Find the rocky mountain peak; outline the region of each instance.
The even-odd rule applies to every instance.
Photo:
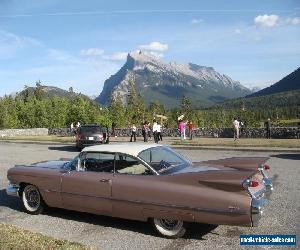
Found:
[[[121,96],[122,100],[126,103],[130,79],[134,79],[135,88],[141,95],[145,97],[145,102],[157,101],[170,107],[167,99],[172,99],[172,103],[178,104],[181,96],[185,95],[196,101],[199,105],[203,103],[214,103],[216,99],[218,101],[229,98],[239,97],[250,93],[250,90],[241,85],[238,81],[234,81],[228,76],[219,73],[211,67],[201,66],[193,63],[185,64],[181,64],[174,61],[167,63],[163,62],[160,58],[151,52],[143,51],[134,51],[128,54],[126,62],[118,72],[105,81],[103,89],[100,95],[96,100],[103,104],[107,104],[112,96]]]

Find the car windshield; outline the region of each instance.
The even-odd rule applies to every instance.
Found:
[[[138,156],[147,163],[160,174],[165,175],[173,173],[178,171],[190,165],[191,163],[181,155],[169,148],[164,146],[160,146],[156,147],[150,148],[141,152]]]
[[[79,158],[78,154],[75,158],[68,162],[64,163],[62,167],[60,168],[67,170],[76,170],[76,168],[78,164],[78,158]]]

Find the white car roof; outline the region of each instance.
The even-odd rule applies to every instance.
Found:
[[[163,145],[152,143],[151,144],[145,143],[113,143],[109,144],[104,144],[86,147],[81,151],[84,152],[110,152],[114,153],[115,152],[122,153],[134,156],[138,156],[139,153],[144,150],[155,147],[162,146],[164,146]]]

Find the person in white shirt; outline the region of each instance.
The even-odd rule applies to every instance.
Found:
[[[158,130],[157,132],[158,128],[158,125],[156,121],[154,119],[153,124],[152,130],[155,143],[158,143]]]
[[[136,142],[136,129],[137,129],[135,125],[136,124],[132,124],[131,129],[131,135],[130,142],[132,142],[132,138],[134,138],[134,142]]]
[[[238,120],[236,119],[238,118],[234,118],[233,124],[234,132],[234,140],[240,139],[239,138],[240,124]]]
[[[159,124],[157,124],[157,133],[158,141],[162,141],[161,127],[161,125]]]

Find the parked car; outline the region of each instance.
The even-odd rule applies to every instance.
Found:
[[[100,126],[98,125],[84,125],[77,128],[76,133],[76,148],[80,150],[85,147],[97,144],[109,143],[109,136],[108,129]]]
[[[202,162],[191,162],[180,154],[168,147],[156,144],[104,144],[84,148],[80,154],[71,161],[51,161],[13,167],[9,169],[7,175],[9,182],[6,194],[20,197],[25,211],[31,214],[39,214],[47,206],[67,209],[135,220],[145,221],[150,220],[157,231],[163,236],[173,238],[180,237],[184,235],[190,222],[247,226],[256,226],[261,216],[263,207],[273,188],[271,180],[267,177],[266,172],[270,168],[265,163],[269,158],[252,157],[248,158],[233,158]]]

